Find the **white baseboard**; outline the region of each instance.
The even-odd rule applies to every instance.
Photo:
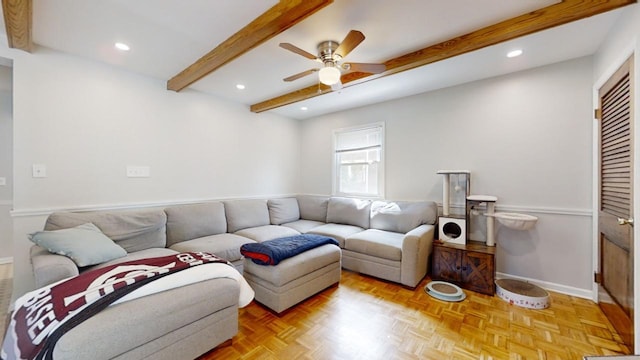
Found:
[[[582,289],[560,284],[549,282],[513,275],[497,272],[495,277],[498,279],[512,279],[524,281],[529,282],[538,286],[542,287],[544,289],[552,291],[581,298],[592,300],[594,299],[593,295],[593,291],[590,289]]]
[[[5,258],[0,258],[0,265],[7,264],[12,264],[13,262],[13,257],[3,257]]]

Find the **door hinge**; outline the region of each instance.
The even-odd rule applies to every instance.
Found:
[[[595,109],[594,112],[594,118],[598,120],[601,120],[602,116],[602,112],[601,109]]]
[[[602,283],[602,275],[600,273],[596,272],[594,272],[594,282],[600,284]]]

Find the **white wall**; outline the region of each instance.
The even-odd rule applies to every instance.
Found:
[[[633,81],[635,89],[633,102],[634,114],[634,137],[635,141],[634,150],[634,158],[640,159],[640,147],[637,142],[640,137],[640,119],[639,115],[640,103],[640,4],[636,4],[625,7],[625,11],[607,37],[604,43],[594,57],[594,90],[595,92],[630,55],[634,54],[634,69],[635,73]],[[635,353],[640,353],[640,303],[640,246],[635,246],[634,277],[634,320],[635,328],[634,335]],[[640,210],[640,165],[636,159],[634,168],[634,197],[633,202],[636,219]],[[634,236],[636,243],[640,238],[640,226],[634,226]],[[594,236],[594,249],[597,245],[597,240]],[[597,265],[597,258],[593,262]]]
[[[71,207],[90,204],[114,204],[272,194],[294,191],[297,184],[297,122],[268,114],[257,115],[249,112],[247,107],[228,103],[194,91],[177,93],[165,90],[165,81],[143,77],[48,50],[42,49],[14,65],[15,87],[14,131],[15,135],[15,207],[17,211],[55,207]],[[126,165],[147,165],[151,167],[151,177],[147,179],[132,179],[125,176]],[[46,179],[31,178],[31,166],[36,163],[47,165]]]
[[[11,90],[12,76],[12,68],[0,65],[0,177],[5,178],[6,185],[0,185],[0,263],[5,263],[11,261],[12,253],[12,222],[10,214],[12,207],[13,181],[12,170],[12,157],[13,153],[12,126],[12,94]]]
[[[535,229],[521,233],[498,227],[498,272],[528,278],[578,294],[590,293],[592,278],[591,216],[592,166],[591,147],[592,131],[591,94],[593,63],[589,57],[307,120],[300,123],[274,115],[250,113],[246,108],[191,91],[176,93],[165,91],[165,80],[143,77],[43,48],[30,55],[0,46],[0,55],[14,60],[14,219],[15,297],[32,287],[26,233],[40,229],[49,210],[130,205],[231,197],[264,196],[297,192],[323,194],[331,193],[331,139],[332,129],[382,121],[386,122],[386,197],[390,199],[427,199],[441,201],[441,179],[435,172],[439,169],[464,168],[472,171],[472,193],[498,195],[498,209],[533,213],[541,218]],[[152,176],[147,179],[131,179],[124,176],[126,165],[149,165]],[[31,164],[46,164],[48,177],[40,180],[31,177]]]
[[[14,297],[33,287],[28,256],[29,243],[26,234],[41,229],[47,212],[58,209],[100,208],[116,206],[179,202],[221,198],[268,196],[295,193],[298,189],[299,125],[297,121],[267,114],[253,114],[244,106],[229,103],[195,91],[173,92],[165,90],[165,80],[144,77],[40,47],[31,55],[18,54],[14,60]],[[151,178],[126,178],[125,171],[127,165],[150,165]],[[32,178],[32,164],[46,164],[47,178]]]
[[[590,295],[593,273],[591,262],[592,113],[591,108],[592,60],[588,57],[485,80],[353,110],[336,113],[305,121],[302,126],[303,160],[301,188],[306,193],[327,194],[331,193],[332,129],[384,121],[386,125],[386,199],[409,200],[426,199],[442,202],[442,178],[435,173],[439,169],[467,169],[471,171],[471,193],[498,196],[498,209],[530,212],[540,217],[537,227],[526,233],[498,227],[498,245],[497,270],[505,274],[533,279],[559,290],[585,296]]]

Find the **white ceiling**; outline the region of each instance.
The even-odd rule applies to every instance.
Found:
[[[289,42],[315,55],[317,44],[324,40],[341,41],[351,29],[362,31],[367,38],[345,59],[352,62],[380,62],[558,2],[554,0],[522,0],[514,1],[492,0],[336,0],[322,10],[195,83],[190,87],[238,103],[249,105],[317,83],[317,73],[290,83],[281,80],[285,77],[316,67],[317,63],[278,47],[279,42]],[[33,39],[36,44],[120,67],[131,71],[166,80],[172,77],[274,5],[277,0],[83,0],[33,0]],[[592,54],[596,51],[606,34],[619,15],[620,9],[454,58],[346,88],[340,91],[276,109],[270,111],[291,118],[302,119],[471,81]],[[525,53],[518,58],[506,59],[506,51],[521,47]],[[118,51],[113,46],[118,40],[132,46],[129,52]],[[241,91],[234,88],[238,82],[247,86]],[[309,107],[307,111],[299,110],[303,106]]]

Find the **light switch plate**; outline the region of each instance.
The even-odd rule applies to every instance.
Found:
[[[35,178],[43,178],[47,177],[46,170],[46,166],[43,164],[33,164],[32,167],[32,177]]]
[[[6,178],[4,177],[0,177],[0,186],[6,186]]]
[[[148,166],[127,166],[126,171],[127,177],[138,178],[145,178],[150,177],[150,167]]]

